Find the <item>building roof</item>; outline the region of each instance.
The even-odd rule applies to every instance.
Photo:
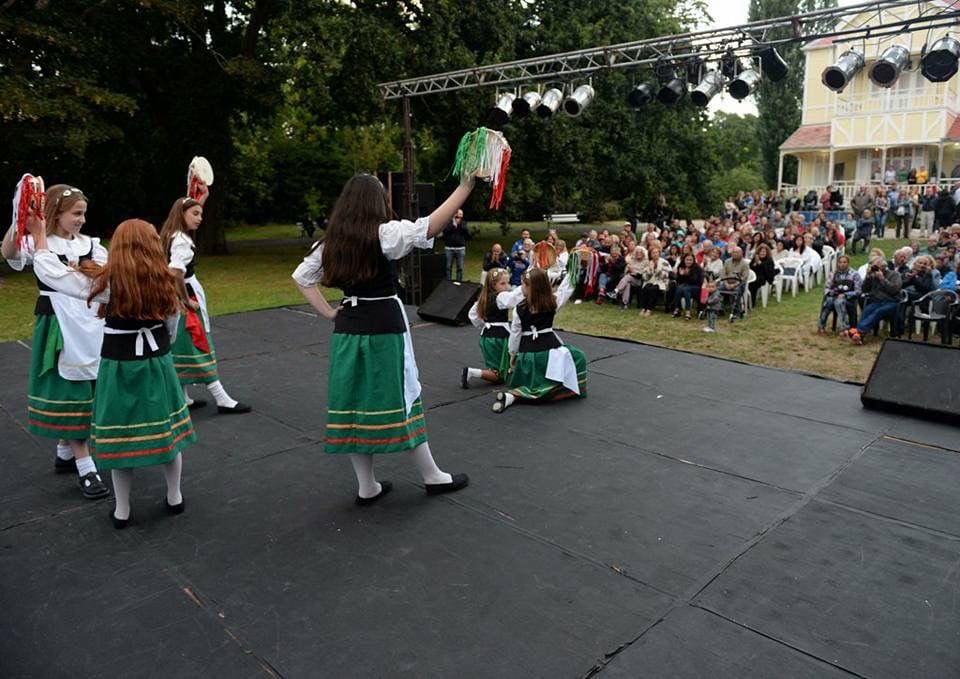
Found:
[[[802,149],[818,148],[829,147],[831,134],[831,124],[821,124],[819,125],[811,125],[801,126],[784,141],[780,148],[781,150]]]
[[[864,23],[862,18],[865,14],[869,15],[872,14],[876,19],[876,11],[868,9],[846,20],[841,22],[838,28],[842,29],[854,24],[855,20],[859,26]],[[815,49],[832,45],[837,39],[829,36],[812,41],[803,46],[803,50]],[[960,9],[960,0],[928,0],[929,4],[937,5],[944,9],[951,10]]]
[[[954,117],[952,124],[949,128],[944,138],[946,140],[960,140],[960,115]]]

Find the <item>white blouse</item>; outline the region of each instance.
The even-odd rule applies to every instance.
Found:
[[[70,264],[75,265],[79,262],[80,257],[85,255],[92,250],[92,260],[101,265],[106,264],[108,257],[107,251],[100,243],[100,239],[81,234],[77,234],[73,239],[67,239],[52,234],[47,236],[48,250],[54,254],[65,256]],[[36,250],[34,241],[32,236],[28,234],[25,240],[21,242],[18,257],[6,261],[15,271],[21,271],[26,267],[34,264]]]
[[[403,220],[393,220],[379,226],[379,238],[381,249],[385,257],[390,260],[398,260],[410,252],[414,247],[423,248],[433,248],[433,238],[428,238],[429,217],[423,217],[415,221]],[[292,277],[300,287],[308,288],[316,286],[323,277],[322,256],[324,245],[321,243],[308,254],[293,273]]]
[[[170,246],[169,267],[175,269],[185,272],[188,265],[194,257],[194,241],[186,234],[182,232],[176,232],[171,241]]]

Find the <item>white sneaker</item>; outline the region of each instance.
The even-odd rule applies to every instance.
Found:
[[[704,326],[703,331],[708,333],[712,333],[716,332],[715,329],[709,327],[705,327]]]

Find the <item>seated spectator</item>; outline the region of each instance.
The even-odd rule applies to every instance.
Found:
[[[498,268],[505,269],[508,267],[509,259],[502,249],[500,243],[494,243],[491,247],[490,251],[484,253],[482,268],[483,271],[488,271],[493,268]]]
[[[521,285],[522,277],[523,273],[529,268],[530,264],[526,250],[522,247],[515,251],[509,259],[507,268],[511,273],[510,284],[515,288]]]
[[[567,249],[567,245],[565,241],[559,238],[556,244],[557,256],[556,266],[561,271],[566,271],[569,259],[569,253]]]
[[[694,297],[698,298],[703,279],[703,272],[694,255],[688,252],[678,266],[676,273],[676,289],[673,302],[673,316],[678,318],[684,308],[684,316],[688,321],[691,317],[691,312]]]
[[[733,306],[730,322],[743,315],[742,304],[743,290],[748,281],[750,268],[748,263],[743,257],[743,252],[741,248],[735,246],[730,253],[730,258],[724,263],[722,277],[719,282],[718,288],[722,294],[729,294],[733,299]]]
[[[954,267],[948,259],[946,252],[939,252],[934,256],[935,263],[934,267],[941,275],[941,279],[944,280],[949,273],[953,271]]]
[[[749,283],[749,289],[752,299],[756,300],[758,292],[763,285],[768,284],[772,285],[776,275],[776,271],[773,258],[768,243],[761,243],[756,249],[753,256],[750,261],[750,269],[755,272],[756,278],[753,282]]]
[[[841,192],[838,187],[832,186],[827,188],[830,192],[828,205],[830,210],[835,211],[841,209],[843,205],[843,197]]]
[[[650,316],[657,303],[665,293],[669,284],[670,268],[666,261],[660,258],[661,250],[655,246],[648,250],[647,260],[642,267],[643,285],[640,292],[641,315]]]
[[[937,255],[940,249],[939,244],[939,237],[935,234],[928,236],[924,244],[919,250],[919,254],[930,255],[928,256],[934,257]]]
[[[960,279],[960,264],[955,269],[947,271],[943,276],[938,289],[956,292],[958,291],[958,279]]]
[[[515,242],[511,248],[511,255],[522,249],[526,240],[530,239],[530,233],[529,229],[522,229],[521,231],[520,238]]]
[[[910,269],[909,263],[908,262],[912,255],[912,248],[908,246],[900,247],[894,252],[893,259],[886,264],[889,268],[894,269],[900,274],[901,280]]]
[[[855,255],[857,251],[857,242],[863,242],[861,252],[866,251],[869,246],[873,229],[874,229],[875,223],[869,210],[865,210],[857,224],[857,226],[851,246],[852,252]]]
[[[783,240],[776,240],[774,245],[774,249],[772,255],[773,259],[775,263],[789,256],[791,252],[786,249],[785,244]]]
[[[851,240],[857,228],[858,220],[853,212],[847,212],[845,221],[843,223],[843,233],[846,240]],[[871,197],[870,204],[874,203]],[[859,213],[862,214],[863,210]],[[865,210],[870,208],[865,208]]]
[[[607,258],[603,263],[598,285],[600,289],[598,293],[596,303],[601,306],[606,297],[616,298],[616,289],[624,275],[626,264],[625,259],[621,256],[621,252],[618,245],[613,245]]]
[[[915,259],[913,266],[906,273],[902,275],[902,290],[907,293],[907,302],[913,302],[934,289],[935,287],[931,271],[929,270],[926,256],[921,256]]]
[[[672,268],[676,266],[680,259],[681,253],[681,248],[677,244],[673,243],[667,249],[666,259],[668,263]]]
[[[616,294],[620,296],[621,302],[621,309],[624,310],[628,307],[632,288],[642,289],[643,283],[643,276],[644,264],[646,260],[646,252],[642,247],[636,246],[631,254],[625,258],[625,269],[624,273],[615,289]]]
[[[851,304],[856,305],[861,289],[862,281],[858,272],[851,269],[849,259],[846,255],[841,255],[837,261],[837,268],[826,285],[818,325],[818,334],[825,334],[826,321],[831,312],[835,312],[840,335],[846,337],[849,333],[849,312]]]
[[[882,320],[889,320],[893,322],[897,312],[902,284],[901,277],[897,270],[887,266],[882,256],[871,255],[868,265],[867,273],[862,283],[861,290],[863,295],[868,296],[858,326],[850,330],[849,336],[854,345],[863,345],[863,336],[877,327]]]

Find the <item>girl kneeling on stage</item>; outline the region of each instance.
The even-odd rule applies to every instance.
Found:
[[[523,288],[510,289],[510,273],[507,269],[495,268],[488,271],[485,281],[477,302],[469,310],[469,319],[474,326],[481,330],[479,344],[485,367],[483,369],[464,367],[461,374],[461,387],[468,390],[470,379],[481,379],[491,384],[502,384],[509,369],[509,356],[507,345],[510,324],[508,314],[523,298]]]
[[[522,286],[525,298],[516,308],[510,331],[509,350],[511,357],[511,371],[506,390],[497,393],[493,411],[499,413],[517,401],[541,402],[586,396],[586,359],[582,351],[574,346],[564,344],[552,327],[556,312],[570,297],[573,291],[569,274],[565,276],[558,290],[554,294],[547,273],[540,269],[531,269],[523,275]]]
[[[370,505],[392,490],[390,481],[377,482],[373,468],[373,454],[409,451],[422,477],[427,495],[456,491],[468,485],[467,474],[449,474],[438,469],[429,449],[417,370],[406,312],[396,292],[396,262],[415,247],[433,248],[433,237],[440,233],[472,191],[473,178],[466,179],[431,215],[414,221],[390,220],[386,191],[375,175],[359,174],[348,181],[336,202],[323,243],[317,243],[292,275],[305,298],[319,314],[335,322],[329,350],[328,397],[325,452],[349,455],[358,481],[357,505]],[[344,297],[337,309],[329,306],[316,284],[343,289]]]

